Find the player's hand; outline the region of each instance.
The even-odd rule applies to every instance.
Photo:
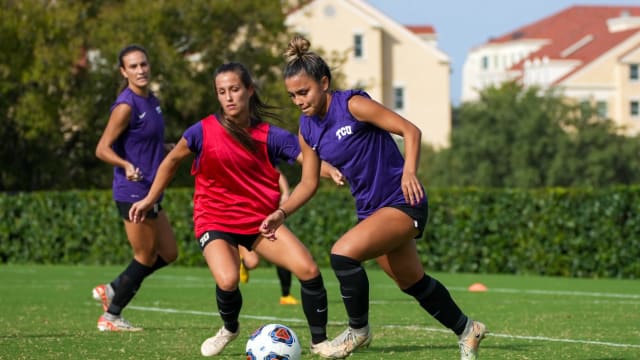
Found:
[[[262,223],[260,227],[260,233],[266,238],[270,240],[276,240],[275,234],[277,229],[284,223],[284,214],[281,210],[276,210],[268,216]]]
[[[137,202],[132,205],[129,211],[129,220],[134,223],[142,223],[146,216],[147,211],[153,207],[153,203],[149,201],[145,198]]]
[[[343,175],[337,168],[334,168],[330,170],[330,175],[335,184],[339,186],[343,186],[345,183],[346,179]]]
[[[137,181],[141,181],[143,179],[143,175],[139,168],[135,167],[132,163],[128,163],[125,167],[125,172],[127,180],[137,182]]]
[[[414,174],[410,174],[404,171],[401,182],[402,189],[404,196],[406,202],[412,206],[417,204],[424,198],[424,193],[420,182]]]

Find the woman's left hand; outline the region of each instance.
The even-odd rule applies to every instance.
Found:
[[[140,223],[144,222],[146,215],[147,211],[153,207],[153,203],[145,198],[133,204],[129,210],[129,220],[134,223]]]

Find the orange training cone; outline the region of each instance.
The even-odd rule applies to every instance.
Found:
[[[475,283],[471,285],[470,285],[468,289],[468,291],[473,292],[485,292],[488,290],[487,286],[481,283]]]

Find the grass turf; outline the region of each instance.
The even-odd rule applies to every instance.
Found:
[[[203,359],[199,351],[201,342],[216,332],[221,323],[216,310],[214,283],[206,268],[168,267],[149,277],[123,315],[134,324],[145,328],[142,333],[100,333],[95,326],[102,309],[91,297],[91,287],[110,280],[125,267],[20,265],[1,265],[0,273],[0,359]],[[640,280],[549,278],[545,277],[472,274],[433,274],[446,286],[465,313],[486,323],[491,333],[482,344],[480,354],[481,359],[590,359],[595,360],[640,359]],[[371,347],[354,353],[350,359],[459,359],[455,336],[422,310],[414,300],[403,293],[378,269],[368,269],[371,286],[370,322],[375,336]],[[244,348],[248,335],[261,324],[275,322],[286,324],[295,330],[303,345],[303,359],[313,359],[308,350],[309,335],[301,306],[279,306],[279,287],[275,269],[263,267],[252,271],[249,283],[241,285],[244,303],[241,315],[241,337],[230,345],[217,359],[244,359]],[[339,334],[346,325],[346,317],[335,278],[330,269],[322,269],[329,296],[329,337]],[[484,283],[489,290],[481,293],[467,291],[468,286],[476,282]],[[299,285],[294,278],[293,293],[299,299]]]

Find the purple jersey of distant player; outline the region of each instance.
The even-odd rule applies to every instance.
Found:
[[[289,163],[293,163],[301,152],[298,140],[296,136],[288,131],[269,123],[269,129],[267,135],[267,146],[269,158],[274,167],[278,165],[281,159]],[[198,167],[200,153],[202,148],[203,133],[201,120],[190,127],[184,132],[183,136],[187,142],[189,149],[197,155],[194,162]],[[217,119],[222,115],[216,115]]]
[[[307,144],[314,149],[320,158],[340,170],[347,180],[351,188],[351,192],[355,199],[358,218],[363,219],[382,207],[393,205],[407,205],[402,190],[401,185],[404,163],[404,159],[391,135],[386,131],[370,124],[355,119],[348,110],[348,100],[355,95],[359,95],[370,98],[366,92],[358,90],[334,91],[327,114],[323,117],[300,115],[300,131]]]
[[[128,86],[120,94],[112,106],[111,111],[119,104],[128,104],[131,108],[131,116],[128,127],[116,140],[112,146],[113,150],[121,157],[129,162],[135,167],[139,168],[143,177],[141,181],[131,181],[127,180],[124,168],[114,166],[113,197],[115,201],[132,202],[140,200],[146,196],[155,177],[158,168],[165,155],[164,144],[164,121],[158,99],[151,93],[145,98],[134,93]]]

